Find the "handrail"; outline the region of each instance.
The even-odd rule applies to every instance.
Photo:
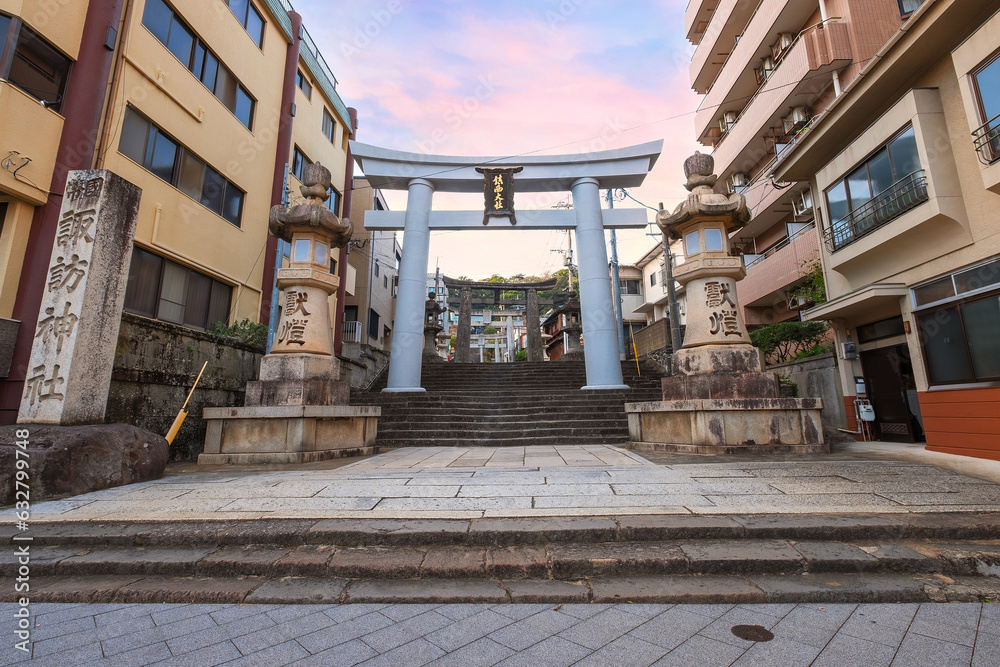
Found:
[[[755,266],[783,249],[802,236],[806,233],[815,229],[815,221],[809,221],[806,225],[764,252],[756,255],[755,259],[745,263],[746,270],[749,271],[751,267]]]
[[[978,154],[980,161],[987,165],[992,164],[1000,159],[1000,115],[997,115],[975,130],[972,134],[975,139],[974,144]]]
[[[843,17],[830,17],[822,21],[806,28],[799,32],[790,44],[779,56],[775,61],[770,75],[760,84],[739,113],[733,125],[738,124],[746,112],[754,102],[758,96],[762,93],[768,82],[777,70],[780,65],[797,45],[803,36],[808,32],[818,29],[828,23],[833,23],[841,21]],[[718,141],[713,147],[714,153],[731,132],[728,130],[720,136]],[[725,62],[721,68],[725,69]]]
[[[833,223],[824,233],[824,239],[830,252],[835,252],[901,215],[929,199],[926,177],[923,170],[917,170],[904,177],[843,218]]]
[[[333,90],[335,90],[338,82],[313,39],[305,27],[303,25],[300,30],[300,39],[307,49],[315,58],[320,67],[322,74],[326,76],[331,83]]]

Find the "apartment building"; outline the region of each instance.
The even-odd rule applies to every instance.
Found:
[[[842,90],[775,168],[774,181],[808,183],[814,195],[820,256],[826,278],[828,302],[803,312],[804,319],[831,321],[836,333],[845,405],[850,409],[857,396],[870,399],[874,408],[874,435],[884,440],[924,440],[932,450],[1000,460],[1000,253],[1000,234],[996,214],[1000,201],[1000,4],[997,0],[926,0],[899,5],[908,12],[901,28]]]
[[[336,80],[287,0],[114,0],[64,3],[0,0],[0,32],[6,41],[0,57],[0,108],[4,113],[0,187],[0,318],[19,322],[9,375],[0,382],[0,421],[13,422],[18,405],[66,175],[70,169],[108,169],[143,189],[125,301],[125,311],[198,330],[243,319],[268,322],[278,242],[266,231],[269,208],[281,202],[287,181],[291,202],[297,199],[302,165],[319,160],[334,174],[329,207],[341,214],[352,120],[336,89]],[[339,272],[338,257],[331,257],[331,269]]]
[[[881,46],[894,34],[918,2],[910,0],[690,0],[685,17],[686,36],[696,47],[689,67],[692,88],[704,97],[695,118],[697,140],[712,149],[719,178],[718,190],[745,194],[754,219],[730,240],[744,257],[748,274],[738,285],[746,323],[750,328],[798,318],[798,310],[806,305],[795,293],[819,257],[813,210],[813,191],[806,182],[772,180],[773,167],[800,138],[806,134],[829,103],[875,56]]]
[[[640,356],[671,346],[668,276],[664,251],[662,243],[657,243],[634,264],[634,268],[640,272],[641,302],[632,309],[631,318],[643,318],[643,327],[633,323],[635,352]],[[678,313],[678,328],[682,332],[686,321],[686,298],[684,288],[674,281]],[[670,249],[675,267],[683,262],[683,240],[671,241]],[[630,321],[630,317],[623,306],[623,317],[626,323]],[[631,336],[628,328],[626,324],[626,336]],[[626,300],[623,287],[623,305]]]

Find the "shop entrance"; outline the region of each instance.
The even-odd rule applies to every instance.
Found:
[[[916,385],[908,347],[904,344],[861,352],[868,394],[875,412],[875,436],[881,440],[897,442],[916,442],[924,440],[916,391]]]

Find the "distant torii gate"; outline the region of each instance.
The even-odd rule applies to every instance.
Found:
[[[515,305],[522,305],[526,307],[525,320],[528,342],[528,362],[543,361],[539,309],[538,291],[552,289],[558,284],[556,279],[526,283],[492,283],[456,280],[445,276],[443,282],[448,289],[461,289],[461,298],[459,304],[459,318],[456,337],[456,351],[455,358],[457,362],[470,362],[472,290],[492,290],[494,294],[494,304]],[[501,300],[501,292],[516,291],[525,292],[525,299]]]
[[[605,228],[645,228],[648,219],[643,209],[601,209],[600,189],[640,186],[660,155],[663,141],[659,141],[621,149],[573,155],[520,157],[516,158],[436,156],[386,149],[351,141],[351,150],[372,188],[408,190],[406,212],[367,211],[364,226],[370,230],[405,231],[400,271],[387,392],[421,392],[421,372],[430,230],[512,229],[509,218],[496,218],[484,229],[482,211],[432,211],[433,191],[483,193],[484,177],[475,167],[523,167],[514,180],[516,193],[571,191],[574,209],[517,210],[517,229],[576,229],[587,384],[585,390],[627,389],[622,378],[604,232]]]

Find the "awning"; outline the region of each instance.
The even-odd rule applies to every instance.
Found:
[[[865,321],[873,321],[893,316],[900,312],[899,298],[907,296],[909,289],[904,283],[874,283],[802,312],[802,319],[808,321],[840,318]]]

